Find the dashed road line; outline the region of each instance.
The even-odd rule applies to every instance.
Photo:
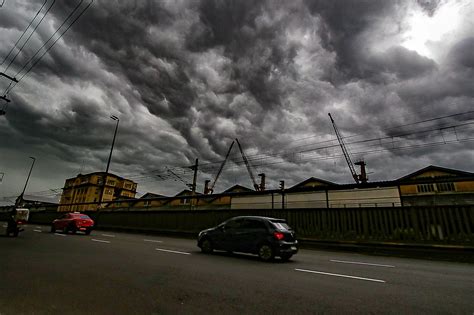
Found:
[[[191,255],[191,253],[178,251],[168,250],[164,249],[156,248],[157,251],[161,251],[166,252],[178,254],[189,255]]]
[[[337,274],[310,270],[294,268],[295,271],[304,272],[317,274],[321,274],[323,275],[340,277],[347,278],[355,279],[360,280],[370,281],[374,282],[385,283],[385,280],[367,278],[354,276],[349,275]]]
[[[43,230],[39,230],[35,229],[34,232],[38,232],[41,233],[42,231]]]
[[[67,235],[64,234],[54,233],[54,235],[61,236],[65,237]]]
[[[101,234],[102,236],[107,237],[115,237],[115,235],[107,234]]]
[[[145,239],[142,241],[149,242],[161,243],[164,241],[158,240]]]
[[[43,228],[40,226],[35,226],[35,228],[39,229]]]
[[[338,263],[355,264],[364,265],[373,266],[382,267],[395,268],[395,266],[393,265],[387,265],[381,264],[369,263],[361,262],[347,261],[335,260],[331,260],[329,261]]]
[[[106,243],[110,243],[110,241],[104,240],[95,239],[91,239],[92,241]]]

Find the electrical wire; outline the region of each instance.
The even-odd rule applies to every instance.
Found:
[[[12,64],[16,59],[21,52],[29,41],[36,30],[42,22],[54,4],[56,0],[53,0],[49,7],[34,28],[30,34],[16,53],[7,66],[4,71],[5,72],[9,69]],[[20,40],[24,35],[29,27],[30,27],[32,23],[36,18],[47,2],[49,0],[46,0],[42,6],[28,26],[24,33],[20,36],[19,40],[15,43],[15,45],[10,52],[14,49]]]
[[[94,0],[91,0],[86,6],[79,14],[53,42],[36,60],[22,76],[9,88],[5,91],[5,95],[11,92],[14,87],[30,72],[49,51],[56,43],[60,39],[64,36],[65,33],[69,30],[91,5]],[[74,9],[66,18],[63,22],[54,33],[50,37],[37,51],[24,65],[16,74],[15,76],[19,75],[26,67],[36,56],[49,42],[59,31],[66,23],[73,14],[77,11],[80,6],[85,0],[81,0],[77,6]]]

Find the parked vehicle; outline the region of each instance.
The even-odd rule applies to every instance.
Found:
[[[215,250],[222,250],[230,252],[239,252],[257,254],[263,261],[270,261],[277,255],[283,260],[289,260],[292,256],[298,252],[298,242],[296,238],[295,233],[285,220],[281,219],[255,216],[242,216],[232,218],[222,223],[215,227],[201,231],[198,236],[197,244],[204,253],[211,253]]]
[[[11,212],[11,215],[8,221],[8,223],[6,231],[6,235],[8,236],[12,235],[16,238],[18,236],[20,232],[24,231],[23,225],[24,226],[28,222],[29,214],[29,209],[19,208],[17,208]]]
[[[78,212],[68,213],[64,215],[60,218],[53,221],[51,225],[51,231],[53,234],[56,230],[60,230],[64,233],[72,232],[74,235],[77,231],[81,231],[88,235],[90,234],[94,226],[94,222],[88,215],[82,214]]]

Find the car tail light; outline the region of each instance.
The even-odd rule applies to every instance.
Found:
[[[284,234],[280,232],[274,232],[274,234],[273,234],[276,239],[278,240],[282,240],[284,238]]]

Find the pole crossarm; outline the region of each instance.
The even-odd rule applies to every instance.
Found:
[[[0,96],[0,100],[1,99],[7,102],[8,103],[12,101],[5,96],[7,95],[2,95],[4,96]]]
[[[0,72],[0,76],[3,76],[7,78],[12,81],[16,82],[16,83],[20,82],[14,77],[12,77],[2,72]]]

